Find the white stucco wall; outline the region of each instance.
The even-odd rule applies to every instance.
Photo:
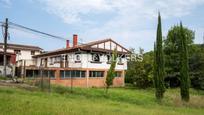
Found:
[[[89,53],[82,53],[80,54],[71,53],[67,54],[60,54],[63,55],[68,55],[69,59],[68,57],[68,64],[69,66],[67,67],[74,68],[88,68],[93,69],[91,68],[96,69],[108,69],[110,68],[110,64],[107,64],[107,57],[104,53],[102,56],[100,56],[101,63],[92,63],[92,55]],[[51,62],[50,57],[53,57],[58,55],[54,55],[50,56],[42,57],[48,59],[47,66],[48,67],[60,67],[60,63],[52,63],[52,65],[49,63]],[[126,70],[127,68],[127,61],[124,57],[122,60],[123,65],[118,65],[117,63],[116,68],[118,70]],[[76,55],[80,55],[81,62],[79,63],[74,62],[78,60],[76,60]],[[41,58],[37,58],[37,66],[40,66],[40,63],[42,58]]]
[[[31,60],[33,55],[31,55],[31,50],[20,50],[21,53],[20,54],[16,54],[16,61],[23,60]],[[11,53],[15,53],[14,50],[15,49],[7,49],[7,52]],[[35,51],[35,55],[41,54],[40,53],[40,51]],[[0,50],[1,51],[3,51],[2,47]]]
[[[23,61],[26,60],[26,66],[35,65],[35,61],[36,62],[32,57],[34,55],[31,55],[31,50],[23,50],[21,49],[19,54],[16,54],[16,60],[17,62],[21,60]],[[13,49],[7,49],[7,52],[12,53],[16,53],[14,51],[16,50]],[[40,53],[40,51],[35,51],[35,55],[41,54]],[[23,62],[19,63],[17,63],[17,66],[23,65]],[[3,51],[2,47],[1,49],[0,47],[0,51]]]

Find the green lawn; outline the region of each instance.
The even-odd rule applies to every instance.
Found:
[[[155,100],[154,96],[154,92],[152,89],[144,90],[133,89],[123,88],[113,88],[109,90],[109,94],[107,95],[104,94],[104,89],[99,89],[93,88],[85,89],[75,88],[71,94],[69,88],[55,87],[52,91],[52,93],[46,93],[38,91],[29,91],[24,89],[16,88],[12,88],[4,86],[0,86],[0,114],[5,115],[33,115],[31,114],[40,115],[86,115],[94,115],[92,114],[101,115],[140,115],[176,115],[204,115],[204,91],[199,91],[191,90],[192,97],[192,101],[186,104],[182,104],[179,97],[179,89],[168,90],[165,95],[165,98],[162,103],[158,104]]]

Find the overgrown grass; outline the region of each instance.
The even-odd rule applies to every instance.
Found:
[[[152,89],[144,90],[133,89],[123,88],[111,88],[106,96],[104,89],[94,88],[82,89],[84,88],[74,88],[72,92],[71,92],[70,88],[59,86],[53,86],[51,93],[46,93],[38,91],[28,91],[24,89],[5,87],[0,87],[0,114],[6,115],[11,114],[19,115],[36,114],[44,114],[71,115],[73,114],[78,115],[90,115],[94,114],[105,115],[134,115],[138,114],[147,115],[180,115],[184,114],[191,115],[202,115],[204,112],[204,101],[203,97],[204,91],[199,91],[191,90],[192,98],[190,102],[186,104],[184,104],[180,101],[178,89],[166,90],[165,98],[161,104],[158,104],[155,100],[154,96],[154,92]]]
[[[0,80],[10,80],[11,78],[0,76]]]

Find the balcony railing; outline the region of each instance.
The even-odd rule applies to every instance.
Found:
[[[30,60],[20,60],[16,62],[16,65],[17,67],[22,66],[36,66],[37,62],[36,64],[36,60],[32,59]]]

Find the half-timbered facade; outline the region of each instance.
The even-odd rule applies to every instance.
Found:
[[[78,43],[77,38],[78,40],[77,35],[73,35],[73,45],[74,46],[70,47],[69,41],[67,41],[66,48],[48,52],[33,56],[33,58],[36,62],[36,66],[27,66],[26,69],[27,76],[36,77],[34,76],[39,74],[37,73],[39,69],[39,68],[43,68],[44,72],[45,75],[51,78],[51,83],[56,84],[60,84],[65,86],[69,86],[71,85],[81,87],[101,87],[105,86],[105,79],[107,72],[110,67],[111,62],[111,58],[113,50],[116,49],[118,55],[117,62],[115,70],[116,70],[116,75],[114,79],[113,86],[122,86],[124,85],[124,81],[125,71],[127,68],[127,63],[126,56],[129,52],[127,49],[122,46],[111,39],[107,39],[101,40],[96,41],[85,44],[76,44]]]

